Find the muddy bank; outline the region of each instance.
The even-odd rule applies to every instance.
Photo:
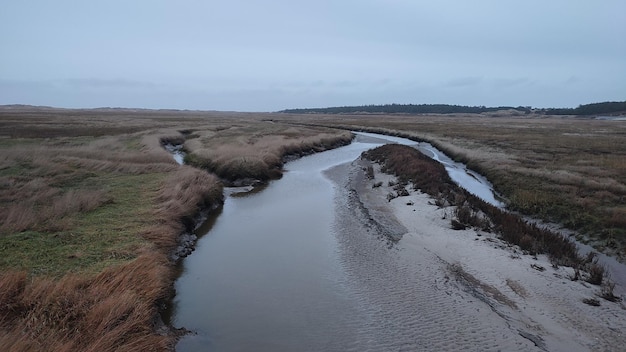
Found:
[[[345,164],[337,166],[326,171],[324,174],[336,183],[346,183],[350,200],[350,204],[356,212],[360,214],[360,218],[369,226],[375,228],[376,232],[386,237],[391,241],[399,241],[407,230],[397,219],[392,212],[389,211],[388,200],[370,191],[373,187],[373,183],[369,182],[366,172],[371,163],[360,158],[350,164]]]
[[[208,218],[216,216],[215,213],[219,214],[220,210],[224,203],[224,199],[223,198],[205,208],[199,210],[197,214],[189,221],[182,221],[185,225],[185,231],[180,234],[177,238],[177,246],[173,249],[169,255],[170,260],[177,263],[192,253],[195,248],[196,243],[198,239],[197,232],[198,229],[204,226]]]
[[[572,281],[574,269],[566,267],[552,267],[547,257],[525,255],[516,247],[502,241],[493,234],[471,229],[456,231],[450,228],[451,207],[435,207],[433,199],[422,193],[410,190],[409,195],[387,200],[386,195],[394,190],[387,185],[394,177],[380,173],[378,167],[374,166],[374,178],[365,177],[363,160],[330,169],[327,174],[337,185],[337,224],[343,262],[353,280],[359,303],[367,313],[369,341],[362,346],[364,350],[390,350],[397,349],[454,351],[462,350],[561,351],[597,351],[616,350],[623,344],[626,327],[626,312],[623,302],[609,302],[599,297],[600,288],[581,281]],[[598,300],[599,307],[583,303]],[[372,187],[381,182],[382,186]]]

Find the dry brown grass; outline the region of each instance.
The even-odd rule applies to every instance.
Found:
[[[135,175],[171,172],[176,169],[176,165],[167,153],[149,153],[126,149],[124,138],[105,137],[100,139],[85,141],[72,146],[58,145],[58,141],[43,140],[39,145],[34,140],[29,143],[10,145],[2,149],[0,156],[0,218],[3,222],[0,226],[0,234],[30,230],[49,232],[67,228],[67,222],[74,214],[89,212],[112,200],[107,191],[98,180],[104,175],[113,174]]]
[[[575,245],[559,234],[525,221],[515,214],[501,210],[464,190],[453,183],[442,164],[426,156],[413,147],[396,144],[387,144],[363,153],[362,156],[380,164],[382,171],[396,176],[401,184],[411,183],[416,188],[438,199],[442,199],[444,203],[456,206],[452,226],[457,229],[462,229],[470,227],[495,231],[505,240],[533,254],[542,253],[548,254],[555,263],[577,267],[582,265],[583,259],[579,255]],[[587,265],[590,274],[595,273],[595,267]],[[604,274],[600,273],[600,282]]]
[[[246,114],[103,109],[105,110],[9,109],[0,108],[0,350],[21,351],[45,350],[64,351],[126,351],[169,350],[175,337],[165,329],[159,330],[159,313],[170,297],[175,271],[170,254],[177,245],[178,235],[194,226],[194,218],[200,210],[220,205],[222,198],[222,185],[216,176],[189,166],[178,166],[162,147],[162,141],[186,141],[188,145],[211,149],[220,146],[220,153],[230,156],[217,161],[226,165],[242,158],[260,157],[264,168],[277,168],[285,154],[309,152],[330,147],[339,139],[347,140],[350,134],[319,128],[290,127],[262,120],[268,116]],[[251,166],[244,162],[241,169],[246,170]]]
[[[400,184],[405,185],[410,182],[418,189],[432,196],[437,197],[443,193],[447,193],[450,188],[455,187],[443,165],[434,161],[414,148],[401,145],[392,144],[389,144],[364,152],[363,156],[370,160],[381,164],[381,171],[387,173],[396,175],[398,177]]]
[[[230,126],[221,125],[207,131],[196,132],[197,137],[189,140],[185,143],[185,147],[190,153],[185,161],[191,164],[209,170],[227,181],[233,181],[245,179],[257,180],[263,182],[280,177],[281,169],[286,156],[299,156],[325,150],[349,143],[352,137],[350,133],[344,132],[332,131],[325,128],[311,127],[306,128],[280,124],[270,121],[260,120],[258,121],[248,121],[244,124],[239,122]]]
[[[172,346],[172,336],[156,333],[159,311],[170,296],[173,270],[168,255],[181,231],[181,219],[190,217],[209,202],[221,200],[221,187],[214,176],[188,167],[179,167],[159,143],[165,136],[179,134],[175,129],[166,127],[175,121],[149,119],[141,113],[139,117],[89,113],[85,115],[70,111],[4,113],[0,122],[0,187],[0,236],[2,253],[0,283],[0,349],[15,351],[51,350],[58,351],[127,351],[166,350]]]
[[[63,221],[66,216],[81,212],[88,212],[111,200],[103,190],[72,190],[62,193],[54,189],[49,189],[45,188],[35,197],[15,202],[10,206],[5,207],[0,213],[0,218],[4,219],[0,228],[0,232],[20,232],[30,229],[44,231],[65,229],[70,225]],[[26,192],[25,188],[32,192],[36,192],[36,189],[31,188],[32,185],[27,185],[17,190]],[[40,209],[34,213],[32,209]],[[46,197],[41,197],[44,193]]]
[[[43,278],[31,279],[23,272],[4,273],[0,278],[0,345],[4,350],[17,351],[113,351],[166,350],[171,342],[168,337],[154,334],[155,318],[159,308],[154,302],[155,298],[166,300],[169,275],[165,258],[151,254],[141,256],[125,265],[108,269],[92,279],[77,275],[67,275],[60,279]]]
[[[617,248],[623,248],[626,174],[625,126],[623,122],[562,119],[519,119],[477,116],[435,116],[431,117],[286,115],[104,109],[96,110],[65,110],[32,108],[10,109],[0,107],[0,278],[0,350],[111,351],[165,350],[171,346],[173,336],[162,336],[156,331],[159,309],[170,293],[173,269],[168,256],[179,235],[199,209],[219,202],[220,187],[216,177],[189,167],[178,167],[160,145],[162,140],[185,140],[185,147],[198,162],[228,178],[278,176],[284,157],[323,150],[348,141],[350,135],[318,127],[283,124],[279,120],[354,129],[367,128],[428,141],[487,176],[518,210],[555,219],[616,243]],[[35,264],[39,256],[46,260]]]
[[[153,243],[164,252],[169,253],[177,246],[177,236],[171,234],[179,234],[185,231],[192,231],[195,224],[195,218],[202,210],[214,208],[223,202],[223,186],[217,177],[204,171],[188,166],[182,166],[166,179],[155,200],[155,208],[154,212],[157,222],[143,233],[143,237]]]

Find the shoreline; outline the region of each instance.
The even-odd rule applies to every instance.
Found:
[[[500,341],[492,341],[496,346],[505,345],[510,337],[523,338],[537,350],[560,351],[565,350],[598,351],[613,350],[624,341],[626,328],[626,307],[623,300],[624,283],[618,282],[614,292],[623,298],[621,302],[609,302],[598,296],[601,288],[581,280],[573,281],[574,269],[569,267],[553,267],[545,255],[532,256],[523,254],[519,248],[500,239],[495,234],[473,229],[453,230],[449,224],[453,211],[451,207],[438,208],[431,197],[418,191],[409,190],[409,195],[387,200],[386,195],[393,190],[387,184],[396,177],[379,172],[380,168],[374,164],[374,178],[368,179],[364,174],[365,161],[360,159],[350,164],[326,171],[327,176],[339,185],[339,175],[347,172],[349,189],[363,209],[363,220],[377,224],[383,234],[391,234],[393,244],[413,265],[429,269],[433,281],[443,280],[455,282],[443,288],[441,294],[469,295],[475,299],[466,302],[477,311],[487,309],[494,313],[487,317],[507,327],[509,336],[502,336]],[[582,300],[597,300],[601,306],[586,305]],[[447,329],[459,329],[453,321]],[[373,187],[374,183],[381,182],[383,186]]]
[[[189,219],[178,219],[183,227],[183,231],[178,232],[176,236],[176,246],[166,254],[171,263],[168,275],[172,278],[168,286],[169,293],[165,305],[158,303],[159,311],[155,320],[154,329],[157,334],[167,335],[171,340],[171,345],[168,351],[175,351],[179,339],[186,335],[195,333],[183,326],[178,328],[172,324],[173,304],[176,294],[176,282],[180,276],[180,269],[184,264],[184,260],[195,251],[198,240],[206,233],[196,233],[200,228],[209,231],[216,217],[220,215],[225,202],[228,197],[236,197],[240,194],[247,194],[262,191],[269,183],[282,177],[284,171],[283,167],[285,163],[313,154],[341,147],[352,143],[354,135],[348,140],[340,137],[316,144],[312,147],[302,149],[303,147],[293,149],[281,156],[280,169],[267,180],[248,177],[233,179],[220,178],[222,198],[212,202],[202,207],[197,207],[193,216]],[[210,170],[197,165],[189,164],[182,162],[180,166],[186,165],[213,174]],[[180,160],[174,158],[177,163]]]

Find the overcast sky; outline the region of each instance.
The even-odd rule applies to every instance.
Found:
[[[626,0],[429,0],[265,0],[188,0],[178,1],[136,0],[70,1],[0,0],[0,104],[27,104],[63,107],[126,107],[256,111],[274,111],[288,108],[397,103],[435,103],[498,106],[571,107],[592,102],[626,100]]]

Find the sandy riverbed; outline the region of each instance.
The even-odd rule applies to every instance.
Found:
[[[387,201],[387,194],[393,190],[387,184],[394,177],[380,173],[377,166],[374,180],[364,177],[363,160],[331,169],[327,174],[335,181],[340,191],[337,199],[339,239],[346,269],[358,284],[356,295],[371,319],[371,330],[363,333],[371,337],[365,349],[454,351],[458,350],[549,351],[622,351],[626,343],[626,307],[623,302],[613,303],[598,297],[600,288],[581,281],[572,281],[573,269],[565,267],[553,268],[546,257],[525,255],[517,248],[499,240],[494,234],[471,230],[452,230],[449,223],[452,209],[436,207],[428,195],[413,191],[407,196]],[[596,298],[602,305],[594,306],[583,303],[583,299]],[[399,240],[380,245],[388,235]],[[373,183],[383,181],[383,187],[372,188]],[[623,292],[623,283],[619,283],[616,292]]]

